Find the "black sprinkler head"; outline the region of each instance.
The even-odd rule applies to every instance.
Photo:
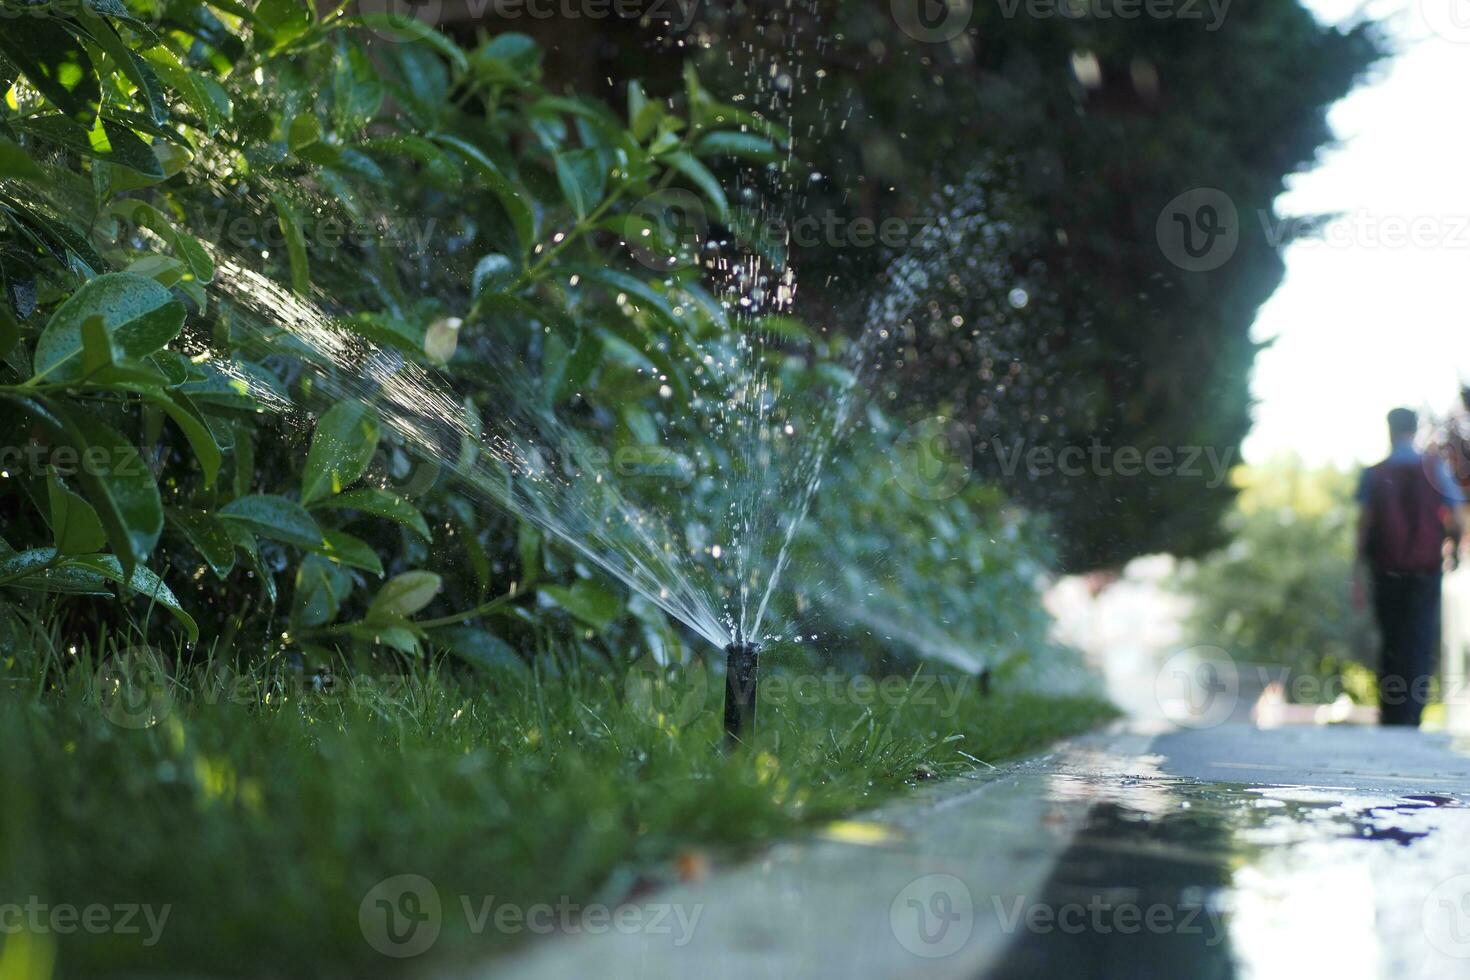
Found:
[[[725,710],[724,718],[727,743],[732,745],[742,741],[748,732],[753,731],[755,722],[759,650],[759,644],[737,640],[725,648],[727,655]]]

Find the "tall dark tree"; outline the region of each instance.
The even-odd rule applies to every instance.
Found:
[[[1020,499],[1053,513],[1062,560],[1072,570],[1110,565],[1150,552],[1197,553],[1219,543],[1219,518],[1234,496],[1209,461],[1231,462],[1249,426],[1249,373],[1258,346],[1249,338],[1253,317],[1283,276],[1275,201],[1289,175],[1311,165],[1331,137],[1325,114],[1384,53],[1373,25],[1323,27],[1295,0],[1233,5],[1171,4],[1166,18],[1146,16],[1162,7],[1099,0],[1076,9],[1043,1],[955,8],[968,26],[945,41],[917,41],[894,20],[903,2],[857,2],[820,10],[779,0],[704,7],[689,39],[709,43],[707,67],[792,128],[803,169],[746,175],[768,200],[794,200],[783,220],[818,219],[791,242],[800,313],[814,322],[854,331],[885,315],[903,344],[887,353],[887,399],[915,417],[947,412],[966,424],[981,469]],[[895,247],[858,242],[855,219],[907,219],[914,228],[944,219],[951,232]],[[1084,451],[1081,468],[1027,467],[1069,446]],[[1214,249],[1198,262],[1181,249],[1186,231]],[[1133,476],[1133,450],[1155,463]]]

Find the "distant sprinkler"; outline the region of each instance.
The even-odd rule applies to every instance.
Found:
[[[726,647],[727,661],[724,721],[727,743],[731,747],[742,742],[754,729],[756,717],[758,665],[760,646],[737,635],[736,641]]]

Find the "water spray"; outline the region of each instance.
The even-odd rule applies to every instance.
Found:
[[[753,731],[756,717],[758,665],[760,648],[757,643],[745,641],[743,637],[737,635],[736,640],[726,647],[727,659],[724,725],[728,744],[732,746],[743,741],[748,732]]]

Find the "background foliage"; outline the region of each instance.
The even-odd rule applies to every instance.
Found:
[[[1243,662],[1281,665],[1328,680],[1338,679],[1348,664],[1376,665],[1376,639],[1368,610],[1354,607],[1351,599],[1357,511],[1353,496],[1357,483],[1352,475],[1334,470],[1308,470],[1297,460],[1283,457],[1266,466],[1243,469],[1237,476],[1242,492],[1228,520],[1232,544],[1199,561],[1183,578],[1183,589],[1197,601],[1187,627],[1195,643],[1221,647]]]
[[[510,400],[529,399],[608,451],[656,444],[699,397],[700,362],[686,352],[717,350],[751,330],[768,338],[753,355],[794,394],[815,397],[842,377],[843,335],[758,311],[732,324],[731,295],[759,296],[767,285],[711,273],[721,260],[691,261],[689,241],[638,204],[666,189],[694,194],[731,241],[758,252],[768,244],[740,221],[725,188],[741,167],[770,174],[789,137],[781,124],[710,94],[690,66],[672,89],[651,94],[631,80],[613,104],[543,85],[543,50],[525,34],[505,33],[464,46],[425,26],[271,1],[255,7],[171,3],[144,11],[98,2],[71,9],[5,4],[8,28],[0,48],[6,103],[0,114],[0,398],[15,409],[0,419],[6,471],[0,482],[0,632],[41,637],[53,621],[90,637],[128,622],[153,642],[169,631],[246,658],[263,649],[321,667],[341,655],[413,657],[440,646],[478,663],[516,664],[569,634],[594,658],[681,657],[686,639],[649,603],[627,596],[421,459],[361,385],[371,365],[322,358],[297,328],[355,336],[448,379],[470,420],[508,411]],[[926,610],[927,626],[983,664],[1040,644],[1045,628],[1029,590],[1042,552],[991,547],[1025,521],[982,489],[940,507],[902,492],[886,468],[855,464],[822,504],[834,520],[861,508],[866,537],[828,536],[849,571],[882,552],[890,566],[891,605]],[[924,650],[912,631],[853,626],[829,607],[823,624],[875,655],[896,638]],[[813,600],[797,585],[790,614],[800,619]],[[473,437],[443,454],[474,454]],[[657,493],[700,493],[672,484]]]

